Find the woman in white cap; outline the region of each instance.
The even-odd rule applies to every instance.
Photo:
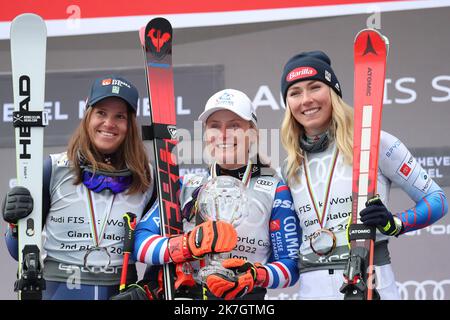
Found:
[[[341,87],[332,69],[329,57],[322,51],[302,52],[291,58],[285,65],[281,80],[281,89],[286,109],[281,131],[282,141],[288,155],[282,167],[282,174],[292,193],[296,210],[300,220],[303,236],[300,252],[300,299],[343,299],[340,289],[344,281],[343,270],[346,266],[349,255],[348,243],[346,230],[351,218],[352,200],[353,110],[342,99]],[[395,282],[388,247],[389,239],[430,225],[438,220],[447,212],[448,206],[444,193],[414,158],[402,142],[386,132],[382,132],[379,151],[378,174],[378,191],[380,198],[373,202],[360,212],[361,220],[366,225],[376,226],[377,230],[374,259],[377,283],[377,290],[382,299],[398,299],[399,295]],[[392,181],[400,186],[416,203],[415,207],[396,214],[391,213],[387,207]]]
[[[122,252],[124,231],[123,216],[125,212],[133,212],[139,220],[145,209],[151,207],[150,201],[153,190],[153,185],[149,163],[139,132],[136,119],[136,112],[138,100],[138,91],[128,80],[117,76],[107,76],[96,79],[92,85],[84,116],[69,142],[67,151],[57,154],[52,154],[44,163],[43,210],[44,231],[46,235],[44,247],[46,254],[43,268],[47,286],[43,292],[43,299],[75,299],[79,300],[106,299],[118,292],[123,256]],[[33,209],[33,200],[27,188],[15,187],[8,193],[3,214],[5,220],[11,224],[6,236],[8,248],[12,256],[17,259],[17,248],[16,225],[18,220],[25,218]],[[128,274],[131,282],[135,282],[137,277],[134,261],[130,261]]]
[[[170,263],[178,264],[201,259],[209,252],[232,252],[232,258],[224,261],[221,266],[237,272],[236,276],[228,277],[221,274],[211,274],[206,278],[207,296],[214,299],[264,299],[267,288],[281,288],[293,285],[298,280],[297,259],[299,244],[298,220],[292,206],[292,199],[288,189],[271,168],[261,163],[257,154],[252,158],[250,152],[257,142],[257,124],[251,101],[243,92],[232,89],[225,89],[213,95],[206,104],[205,110],[198,118],[204,123],[206,148],[211,160],[209,175],[188,175],[183,178],[180,201],[185,221],[186,234],[169,238],[159,236],[159,228],[154,218],[158,217],[158,209],[156,205],[142,220],[136,228],[135,256],[137,260],[154,266]],[[250,212],[235,229],[228,223],[220,221],[222,230],[215,231],[217,227],[211,228],[216,222],[203,222],[197,210],[196,204],[199,188],[212,178],[221,175],[232,176],[242,181],[247,188]],[[210,242],[194,243],[197,236],[208,232],[213,235]],[[202,299],[201,291],[193,298]],[[193,263],[194,269],[198,269],[197,263]]]

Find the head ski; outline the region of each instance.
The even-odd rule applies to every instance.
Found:
[[[13,19],[10,32],[14,105],[13,123],[15,130],[17,173],[17,184],[26,187],[30,192],[34,202],[34,208],[31,214],[26,218],[19,220],[18,227],[19,260],[18,273],[18,279],[15,284],[15,289],[18,293],[19,299],[42,299],[42,291],[45,287],[40,256],[42,244],[41,236],[42,222],[42,189],[43,167],[43,141],[44,127],[47,121],[46,115],[43,111],[44,103],[45,81],[46,45],[46,29],[45,22],[38,16],[34,14],[23,14]]]

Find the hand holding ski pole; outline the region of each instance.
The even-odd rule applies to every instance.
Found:
[[[134,241],[134,233],[136,226],[136,215],[132,213],[128,212],[123,216],[125,224],[125,229],[123,249],[123,264],[121,277],[120,284],[120,292],[122,292],[126,287],[127,270],[129,258],[130,253],[133,251]]]

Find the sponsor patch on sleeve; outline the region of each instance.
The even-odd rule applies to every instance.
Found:
[[[405,180],[408,180],[411,174],[416,166],[417,162],[415,158],[409,153],[408,154],[402,162],[398,169],[397,170],[397,174]]]
[[[413,184],[413,186],[420,190],[421,192],[426,193],[427,193],[431,186],[432,182],[432,180],[429,174],[423,169],[421,169],[421,171],[416,179]]]
[[[278,219],[276,220],[274,220],[270,221],[270,226],[269,224],[270,230],[270,232],[274,232],[279,231],[281,227],[280,222],[280,220]]]
[[[159,228],[160,226],[160,220],[159,216],[155,216],[157,217],[153,217],[153,221]]]
[[[260,178],[256,180],[256,181],[253,188],[257,191],[261,191],[267,193],[271,193],[273,186],[274,182],[261,178]]]

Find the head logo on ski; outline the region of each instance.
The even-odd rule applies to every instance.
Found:
[[[45,281],[43,277],[43,268],[41,260],[42,193],[43,143],[44,128],[47,123],[47,118],[43,108],[44,103],[45,83],[46,40],[47,34],[45,22],[42,18],[34,14],[20,14],[12,21],[10,32],[12,72],[14,100],[13,125],[15,129],[17,176],[17,185],[27,189],[27,194],[35,200],[27,219],[21,219],[17,222],[18,226],[18,241],[19,265],[17,274],[18,278],[14,288],[20,300],[42,300],[42,290],[45,290]]]

